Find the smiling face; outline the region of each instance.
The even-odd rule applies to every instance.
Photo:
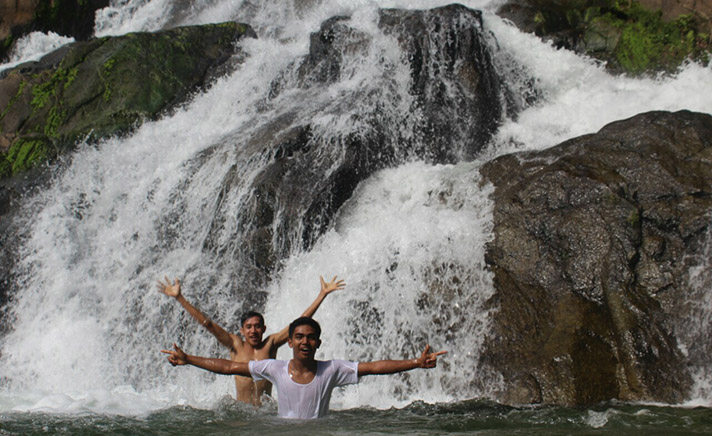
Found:
[[[246,342],[253,347],[259,346],[262,342],[263,335],[266,330],[266,327],[263,323],[262,319],[258,316],[254,316],[245,320],[240,330],[241,333],[245,339]]]
[[[312,325],[304,324],[296,327],[291,335],[288,339],[288,344],[293,350],[293,358],[298,360],[307,361],[313,361],[315,354],[321,343],[318,332],[316,330]]]

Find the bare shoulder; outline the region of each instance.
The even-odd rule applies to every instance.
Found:
[[[230,338],[232,343],[232,347],[234,352],[239,352],[240,349],[244,347],[244,342],[242,338],[237,334],[231,333],[229,333]]]
[[[267,356],[264,358],[276,358],[277,350],[281,344],[276,343],[275,336],[273,333],[266,338],[265,337],[261,351]]]

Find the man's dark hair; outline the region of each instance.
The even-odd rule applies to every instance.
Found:
[[[263,318],[262,314],[259,313],[254,311],[249,311],[245,313],[244,313],[241,318],[241,326],[244,326],[245,322],[249,319],[253,317],[257,317],[259,318],[262,325],[264,326],[265,324],[264,318]]]
[[[293,337],[294,330],[299,326],[304,325],[309,325],[316,331],[317,339],[320,338],[321,330],[320,326],[317,321],[309,317],[300,317],[293,321],[289,326],[289,338]]]

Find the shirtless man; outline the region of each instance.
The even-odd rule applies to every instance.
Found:
[[[166,295],[175,298],[192,317],[214,335],[221,344],[229,349],[231,361],[246,363],[253,360],[274,359],[280,346],[287,342],[289,329],[288,325],[276,333],[263,338],[266,328],[263,316],[256,312],[249,312],[242,316],[240,332],[242,336],[228,332],[207,317],[185,299],[182,294],[180,280],[176,278],[172,284],[166,276],[165,283],[158,281],[158,290]],[[238,401],[260,405],[262,393],[271,394],[271,383],[266,380],[254,381],[248,376],[235,375],[237,397]],[[321,289],[317,297],[307,309],[302,313],[302,317],[312,317],[328,294],[334,291],[343,289],[345,285],[344,280],[337,280],[336,276],[328,283],[320,276]]]
[[[284,418],[311,419],[324,417],[328,412],[331,393],[335,387],[358,383],[360,376],[397,373],[419,368],[434,368],[437,363],[437,357],[447,351],[430,352],[430,346],[426,346],[420,357],[413,359],[364,362],[352,362],[341,360],[317,361],[314,356],[321,343],[320,337],[321,329],[318,323],[311,318],[301,317],[290,323],[288,343],[293,350],[293,357],[290,361],[267,360],[244,362],[234,362],[226,360],[187,355],[174,343],[174,350],[160,350],[169,355],[168,360],[172,365],[192,365],[219,374],[251,376],[256,380],[269,379],[275,384],[278,394],[278,415]]]

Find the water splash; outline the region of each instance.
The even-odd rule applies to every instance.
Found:
[[[712,232],[708,232],[704,242],[704,249],[703,254],[689,271],[689,282],[691,290],[689,298],[678,303],[681,312],[685,316],[676,323],[676,336],[680,342],[679,345],[682,351],[692,364],[691,369],[695,385],[691,395],[690,405],[702,405],[708,407],[712,406],[712,363],[709,358],[712,353],[712,345],[709,340],[712,329]]]
[[[22,63],[39,60],[43,56],[68,43],[74,42],[74,38],[68,38],[52,32],[45,33],[41,32],[31,32],[17,41],[8,57],[8,62],[4,64],[0,64],[0,72],[7,69],[12,68]]]

